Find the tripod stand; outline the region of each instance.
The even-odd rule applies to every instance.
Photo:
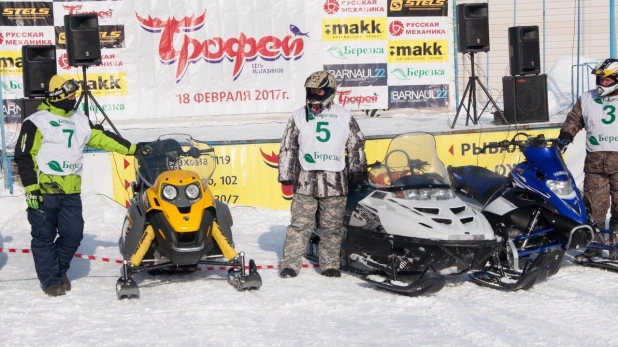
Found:
[[[83,99],[85,105],[84,111],[85,115],[89,118],[89,99],[94,103],[96,107],[102,114],[104,118],[109,124],[116,134],[116,135],[121,136],[116,128],[92,94],[88,86],[87,80],[87,76],[86,72],[87,66],[83,65],[82,67],[83,77],[83,86],[82,91],[78,100],[76,103],[74,111],[75,109],[76,111]]]
[[[460,112],[467,94],[468,96],[468,103],[466,109],[467,116],[466,121],[466,127],[468,124],[469,120],[472,120],[474,125],[476,125],[485,110],[489,104],[491,102],[505,123],[503,124],[510,124],[506,120],[503,114],[491,96],[486,88],[475,74],[474,52],[470,52],[471,68],[471,75],[469,76],[469,80],[459,105],[453,122],[450,129],[453,129],[455,125]],[[480,86],[488,98],[488,101],[479,115],[477,115],[476,85],[476,84]],[[471,103],[473,110],[473,118],[471,118],[470,109]]]

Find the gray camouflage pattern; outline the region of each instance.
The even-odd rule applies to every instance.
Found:
[[[299,148],[299,132],[298,128],[295,124],[293,117],[291,117],[284,132],[281,142],[278,166],[279,173],[278,182],[289,181],[294,181],[294,193],[308,195],[316,197],[346,196],[348,193],[348,172],[366,172],[366,156],[364,151],[365,139],[356,120],[351,116],[349,126],[350,130],[346,146],[348,161],[346,165],[347,169],[340,172],[326,171],[303,171],[298,158]]]
[[[290,268],[299,273],[309,239],[315,227],[316,211],[319,215],[320,227],[321,231],[319,251],[320,267],[322,271],[333,268],[337,270],[340,266],[341,229],[343,222],[343,218],[347,197],[333,197],[315,198],[309,195],[295,194],[291,206],[291,223],[287,229],[283,252],[283,257],[280,263],[280,269]]]

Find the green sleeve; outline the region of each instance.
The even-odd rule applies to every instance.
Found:
[[[135,151],[136,146],[125,139],[113,133],[108,131],[102,130],[98,126],[97,128],[91,127],[91,135],[89,140],[87,144],[90,147],[100,149],[125,155],[133,155]]]

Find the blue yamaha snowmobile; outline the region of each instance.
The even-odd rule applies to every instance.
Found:
[[[524,284],[521,279],[529,276],[530,272],[537,272],[536,282],[542,281],[558,272],[560,268],[566,251],[586,247],[596,233],[596,226],[570,172],[563,160],[555,138],[545,138],[543,134],[534,137],[524,133],[517,133],[512,139],[487,144],[483,147],[482,152],[489,148],[509,149],[513,146],[521,151],[526,160],[514,166],[506,178],[483,167],[473,165],[448,168],[456,194],[482,212],[492,226],[496,234],[505,239],[500,251],[490,259],[484,272],[473,273],[469,276],[478,284],[504,290],[529,286],[530,282]]]

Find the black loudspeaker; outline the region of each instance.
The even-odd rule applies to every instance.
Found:
[[[70,66],[84,66],[101,65],[100,33],[99,32],[98,17],[95,13],[84,14],[66,15],[64,17],[66,44],[68,62]]]
[[[478,52],[486,52],[490,51],[489,36],[488,7],[487,3],[471,3],[467,4],[461,4],[457,5],[457,29],[458,49],[459,53]]]
[[[543,74],[539,75],[515,76],[505,76],[502,80],[503,84],[504,116],[509,124],[537,122],[544,122],[549,121],[549,117],[547,95],[547,76]]]
[[[36,112],[38,107],[45,99],[46,98],[21,98],[20,101],[21,114],[21,118],[22,122],[26,118]]]
[[[48,89],[48,85],[51,77],[57,74],[56,53],[55,45],[24,45],[22,48],[22,72],[24,95],[26,97],[45,97]]]
[[[539,30],[539,26],[520,26],[516,27],[510,27],[508,30],[509,54],[510,70],[510,75],[519,75],[538,74],[541,72],[540,65]]]

